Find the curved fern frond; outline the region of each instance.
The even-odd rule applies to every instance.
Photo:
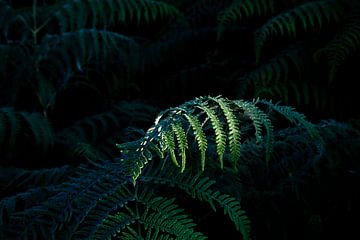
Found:
[[[208,203],[214,212],[221,207],[224,211],[224,214],[229,216],[230,220],[235,224],[237,230],[241,232],[243,239],[250,239],[250,221],[241,207],[239,201],[227,194],[224,194],[219,191],[213,189],[215,181],[208,178],[209,177],[202,176],[202,171],[194,175],[186,171],[182,174],[173,167],[167,164],[164,169],[160,167],[148,168],[144,174],[138,180],[142,182],[153,182],[158,184],[162,184],[170,186],[174,186],[184,191],[193,198]]]
[[[60,58],[64,65],[63,69],[73,69],[73,65],[82,72],[82,65],[92,62],[99,62],[104,59],[112,58],[121,56],[125,63],[131,63],[135,61],[129,61],[131,54],[136,53],[136,54],[132,56],[136,56],[139,50],[137,44],[130,38],[117,33],[103,30],[91,29],[83,29],[71,32],[67,32],[60,35],[48,35],[43,38],[41,45],[42,52],[39,54],[41,62],[42,59],[46,64],[49,58],[52,63],[54,58]]]
[[[157,232],[164,232],[172,235],[177,238],[184,239],[207,239],[203,234],[194,230],[195,223],[185,214],[183,209],[179,208],[177,204],[174,204],[175,199],[169,199],[162,197],[153,197],[151,198],[147,197],[145,198],[141,198],[138,200],[147,206],[144,212],[139,218],[139,222],[144,225],[145,229],[153,229]]]
[[[78,226],[75,230],[75,234],[74,235],[75,239],[91,238],[92,239],[102,239],[105,237],[109,237],[117,233],[119,230],[124,228],[134,222],[138,218],[130,212],[118,212],[115,214],[110,214],[115,211],[122,208],[131,202],[135,201],[135,197],[132,191],[131,191],[125,186],[121,186],[115,190],[112,194],[106,196],[98,201],[88,212],[86,216],[82,222]]]
[[[353,53],[358,51],[360,47],[360,21],[354,21],[347,25],[344,30],[337,35],[333,40],[329,42],[326,46],[315,53],[315,57],[317,58],[321,55],[325,55],[327,59],[326,59],[330,67],[329,76],[329,85],[334,81],[337,72],[342,63],[344,63]]]
[[[29,135],[36,146],[40,147],[43,153],[45,153],[53,147],[54,141],[53,131],[48,120],[44,117],[38,113],[17,112],[11,109],[7,108],[2,108],[0,111],[0,148],[1,150],[5,149],[4,144],[6,143],[10,153],[12,152],[19,137],[24,137],[22,134],[25,132],[29,132]]]
[[[307,130],[311,137],[317,141],[322,145],[326,145],[325,144],[323,140],[318,131],[313,124],[306,120],[306,118],[304,114],[298,112],[293,108],[289,106],[283,106],[276,104],[271,103],[273,102],[261,101],[261,103],[263,103],[267,105],[272,109],[276,111],[282,115],[292,123],[296,124],[300,124]]]
[[[149,237],[152,231],[155,235],[161,233],[166,233],[181,239],[205,239],[204,235],[198,232],[194,231],[195,224],[176,203],[174,198],[170,199],[155,195],[145,187],[141,192],[137,189],[131,191],[127,190],[125,194],[110,195],[101,200],[83,221],[84,228],[78,231],[76,235],[76,239],[83,239],[84,237],[94,239],[108,239],[112,236],[121,235],[129,236],[129,231],[132,234],[141,234],[141,232],[132,229],[130,225],[137,224],[146,230]],[[123,231],[126,227],[128,231]]]
[[[57,185],[66,180],[71,173],[73,169],[67,166],[62,167],[47,169],[31,170],[27,170],[16,168],[6,168],[0,167],[0,188],[2,192],[7,193],[11,192],[12,193],[29,190],[30,189],[43,186],[45,183]]]
[[[277,99],[281,100],[284,104],[294,104],[294,103],[298,106],[302,105],[307,107],[321,111],[325,110],[328,104],[326,99],[330,90],[325,87],[321,87],[316,84],[312,83],[302,82],[296,82],[284,83],[280,82],[275,84],[263,85],[258,85],[256,91],[255,96],[262,98],[270,98]]]
[[[148,23],[158,19],[167,18],[178,17],[182,14],[173,6],[160,1],[146,0],[108,0],[104,1],[90,0],[73,0],[69,1],[62,1],[54,8],[56,9],[53,13],[53,17],[55,17],[59,23],[61,31],[62,32],[78,30],[86,27],[89,25],[94,28],[100,25],[107,25],[115,23],[113,22],[118,22],[126,24],[133,22],[139,25],[141,23]]]
[[[291,36],[295,37],[300,27],[305,31],[317,31],[322,28],[322,24],[333,21],[337,22],[342,15],[341,8],[336,1],[328,0],[321,0],[323,1],[308,2],[281,13],[272,18],[260,28],[255,31],[255,43],[256,61],[259,62],[261,51],[265,43],[270,36]]]
[[[293,71],[292,70],[296,71],[297,75],[299,75],[303,72],[305,65],[304,58],[301,52],[303,49],[299,47],[298,48],[290,48],[284,51],[275,57],[264,63],[259,67],[241,77],[241,81],[247,84],[252,84],[256,86],[256,91],[258,86],[265,85],[271,85],[275,83],[281,82],[283,83],[288,81]]]
[[[234,0],[232,4],[224,10],[219,13],[217,18],[218,26],[218,38],[220,37],[223,31],[226,26],[236,22],[240,21],[244,18],[248,18],[252,16],[264,16],[268,15],[273,14],[274,10],[274,0]]]
[[[175,166],[180,167],[177,158],[177,153],[180,153],[182,159],[181,168],[183,172],[186,161],[184,152],[187,146],[194,146],[188,138],[193,135],[197,143],[197,148],[200,152],[200,162],[201,170],[204,171],[208,140],[214,139],[216,145],[221,167],[223,167],[223,157],[226,147],[226,137],[229,137],[230,160],[235,168],[240,157],[242,142],[245,142],[239,137],[242,134],[247,137],[251,137],[253,128],[254,129],[256,140],[261,141],[263,136],[262,125],[266,130],[266,148],[265,161],[268,162],[272,153],[273,133],[273,128],[269,116],[259,108],[258,103],[262,103],[267,101],[256,101],[252,102],[240,101],[232,101],[225,98],[217,97],[201,97],[175,108],[170,108],[158,115],[153,126],[149,128],[144,137],[140,140],[129,143],[119,145],[123,152],[125,159],[132,159],[129,162],[129,173],[135,184],[136,179],[141,173],[142,169],[153,157],[153,152],[159,156],[164,156],[165,160],[169,155]],[[304,124],[313,134],[317,134],[315,130],[311,128],[312,124],[306,121],[303,115],[292,110],[292,108],[283,108],[268,102],[267,105],[276,110],[294,123]],[[225,131],[220,121],[227,122],[227,127]],[[208,129],[213,129],[215,137],[208,134]],[[193,131],[184,135],[186,128],[191,128]],[[253,125],[253,127],[249,126],[249,120]],[[181,129],[173,126],[180,125]],[[177,143],[174,140],[176,135]]]

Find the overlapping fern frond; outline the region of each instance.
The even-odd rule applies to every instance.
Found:
[[[338,22],[342,15],[341,6],[336,1],[328,0],[321,0],[323,1],[308,2],[281,13],[268,20],[264,25],[255,31],[255,49],[257,62],[259,62],[261,51],[263,46],[270,36],[286,36],[295,37],[300,29],[304,31],[318,31],[322,28],[324,24],[327,24],[333,21]]]
[[[47,118],[38,113],[17,112],[10,108],[2,108],[0,111],[0,151],[4,153],[5,149],[8,149],[8,154],[12,154],[12,152],[17,142],[26,138],[29,142],[33,141],[36,147],[40,148],[42,152],[46,152],[50,150],[54,144],[54,140],[53,131]],[[25,132],[27,135],[23,136]]]
[[[301,78],[301,74],[304,70],[305,66],[305,60],[303,54],[301,53],[303,49],[299,47],[292,47],[285,50],[273,58],[262,64],[257,68],[247,73],[239,79],[241,83],[241,89],[239,89],[239,95],[241,95],[244,89],[248,89],[247,85],[254,86],[255,97],[262,97],[257,93],[261,92],[265,88],[276,85],[282,85],[285,83],[290,81],[290,79],[294,77]],[[294,71],[297,74],[293,74]]]
[[[139,178],[139,182],[144,183],[157,184],[179,188],[193,198],[207,203],[213,211],[217,211],[219,209],[223,209],[225,215],[227,215],[234,224],[236,228],[242,235],[244,239],[249,239],[251,230],[250,225],[250,221],[241,206],[239,200],[230,195],[224,193],[215,187],[215,181],[208,177],[204,176],[202,172],[192,173],[186,170],[182,173],[168,163],[163,164],[165,165],[157,165],[151,164]]]
[[[19,193],[9,197],[5,197],[0,203],[0,233],[7,237],[40,238],[56,239],[60,237],[75,239],[108,239],[114,236],[125,237],[135,233],[142,237],[164,235],[187,239],[207,239],[203,234],[195,230],[196,225],[183,209],[175,203],[176,199],[164,197],[155,193],[154,183],[170,184],[189,194],[192,198],[209,203],[211,208],[215,211],[222,208],[245,238],[249,240],[250,228],[250,223],[238,200],[213,188],[215,181],[203,176],[199,173],[195,175],[188,171],[181,173],[171,164],[162,167],[161,164],[153,165],[140,180],[139,184],[135,187],[130,183],[129,179],[125,177],[122,165],[124,161],[118,161],[97,163],[93,162],[82,166],[75,171],[69,171],[64,168],[56,170],[42,171],[40,175],[64,177],[64,171],[68,173],[63,183],[54,180],[54,184],[50,186],[41,186],[42,176],[29,175],[19,176],[16,181],[20,181],[24,176],[29,188],[25,193]]]
[[[358,18],[356,21],[352,21],[346,25],[344,30],[342,32],[338,33],[336,37],[331,41],[323,48],[319,50],[315,54],[316,58],[319,58],[320,55],[325,55],[330,68],[329,75],[329,83],[332,83],[340,66],[352,55],[359,50],[360,46],[360,21]]]
[[[67,32],[60,35],[48,35],[44,37],[41,43],[41,51],[39,54],[39,61],[43,61],[47,66],[49,63],[55,67],[53,68],[68,69],[71,71],[76,68],[82,72],[83,65],[90,63],[98,63],[104,60],[116,59],[124,63],[134,63],[134,61],[130,60],[131,56],[137,56],[139,51],[138,46],[134,41],[134,40],[121,34],[104,30],[90,29],[82,29],[77,31]]]
[[[58,22],[60,26],[61,32],[73,31],[76,30],[89,27],[89,26],[94,27],[101,25],[107,26],[117,22],[125,24],[134,23],[138,24],[143,23],[148,23],[159,19],[180,17],[181,13],[173,6],[160,1],[142,0],[108,0],[104,1],[90,0],[72,0],[70,1],[60,1],[55,5],[53,6],[54,10],[52,15]]]
[[[275,10],[274,7],[274,0],[234,0],[230,6],[226,8],[218,14],[217,18],[218,26],[218,37],[220,37],[226,26],[242,20],[242,19],[247,18],[254,16],[264,16],[273,14]]]

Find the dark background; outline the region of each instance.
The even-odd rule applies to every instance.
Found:
[[[328,136],[328,149],[332,165],[328,162],[319,168],[321,182],[309,169],[309,177],[305,178],[300,199],[291,189],[283,189],[282,195],[272,192],[282,180],[265,178],[270,176],[255,176],[256,191],[249,191],[241,201],[252,222],[253,239],[358,239],[358,230],[360,169],[358,156],[359,134],[358,79],[360,36],[360,7],[357,1],[294,1],[234,1],[196,0],[130,1],[111,1],[115,6],[89,1],[34,1],[27,4],[22,1],[0,1],[0,135],[1,195],[2,199],[29,190],[20,180],[9,185],[10,178],[17,178],[24,172],[59,167],[75,167],[90,160],[113,159],[120,155],[114,144],[135,140],[152,125],[157,114],[162,110],[179,105],[200,96],[222,96],[232,99],[252,100],[259,97],[292,106],[317,125],[322,120],[332,119],[348,125],[350,134],[338,128],[339,135]],[[178,191],[174,195],[178,197],[203,232],[211,239],[218,239],[215,234],[234,234],[233,240],[241,237],[221,211],[214,213],[200,202],[188,198],[182,199]],[[277,130],[288,127],[280,121],[277,125]],[[41,184],[48,187],[53,183],[45,179]],[[268,187],[260,186],[267,181],[271,182]],[[168,10],[160,14],[160,7]],[[150,9],[151,3],[159,7]],[[1,215],[4,223],[8,217]]]

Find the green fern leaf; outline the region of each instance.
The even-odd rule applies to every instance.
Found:
[[[212,125],[215,132],[216,139],[217,153],[219,157],[220,164],[220,168],[223,169],[223,158],[226,148],[226,135],[222,124],[220,120],[217,116],[215,111],[209,107],[208,106],[206,102],[201,102],[198,107],[205,112],[210,119]]]
[[[165,143],[165,148],[162,150],[168,150],[170,154],[172,160],[175,165],[175,166],[180,167],[180,166],[177,160],[175,152],[175,148],[174,133],[172,130],[168,130],[162,135],[164,143]]]
[[[172,124],[172,128],[174,132],[177,139],[178,144],[180,149],[180,156],[182,157],[181,166],[181,171],[182,173],[185,169],[186,159],[186,152],[188,148],[188,143],[185,131],[181,125],[179,124]]]
[[[195,137],[197,141],[199,150],[200,150],[201,156],[201,168],[203,172],[205,167],[205,162],[207,145],[207,141],[206,136],[203,130],[200,122],[198,118],[195,116],[188,114],[184,114],[185,118],[186,117],[190,124],[194,132]]]
[[[270,159],[272,151],[272,147],[274,140],[273,127],[270,120],[267,115],[252,103],[249,103],[242,100],[237,100],[239,101],[234,101],[234,102],[239,108],[244,110],[246,116],[247,115],[251,119],[254,125],[255,131],[255,135],[257,142],[260,142],[262,138],[262,125],[264,126],[267,132],[266,137],[266,162],[268,163]]]
[[[212,100],[219,104],[219,105],[222,110],[227,122],[229,131],[229,143],[231,155],[231,159],[234,165],[236,167],[236,163],[240,156],[240,142],[241,138],[240,137],[240,133],[238,125],[239,124],[237,119],[232,109],[228,100],[220,98],[209,98]]]

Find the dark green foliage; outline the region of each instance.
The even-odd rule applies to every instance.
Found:
[[[287,35],[295,37],[297,36],[297,32],[301,29],[307,31],[311,31],[320,30],[324,22],[330,23],[330,21],[338,21],[342,13],[339,11],[340,7],[335,1],[330,1],[326,0],[324,1],[320,1],[305,3],[301,5],[282,13],[272,18],[265,24],[255,32],[255,38],[256,58],[258,62],[259,60],[262,47],[267,40],[271,36],[282,36]],[[298,25],[303,26],[298,28]]]
[[[359,66],[359,2],[348,0],[252,0],[80,0],[0,1],[0,239],[212,239],[219,234],[229,239],[351,239],[359,236],[355,219],[360,214],[359,115],[357,104],[357,89],[353,80]],[[318,121],[326,117],[336,120]]]
[[[48,120],[44,117],[37,113],[17,112],[12,109],[8,108],[2,108],[0,111],[0,152],[5,153],[12,155],[16,145],[20,140],[19,138],[26,138],[28,143],[33,142],[35,146],[45,153],[49,151],[53,147],[54,141],[53,131],[50,125]]]

